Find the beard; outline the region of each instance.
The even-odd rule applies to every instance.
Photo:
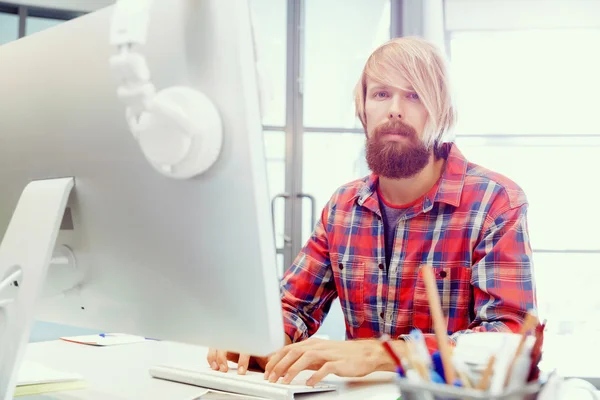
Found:
[[[399,179],[412,177],[422,170],[428,164],[431,154],[430,150],[427,147],[419,138],[414,128],[400,121],[389,121],[384,124],[377,126],[370,137],[367,137],[366,148],[366,159],[369,167],[374,174],[391,179]],[[399,141],[385,140],[386,135],[400,135],[406,139]]]

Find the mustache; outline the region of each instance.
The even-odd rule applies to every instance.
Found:
[[[399,120],[391,120],[377,126],[374,130],[375,137],[380,137],[385,134],[394,134],[409,137],[416,137],[416,130],[411,126]]]

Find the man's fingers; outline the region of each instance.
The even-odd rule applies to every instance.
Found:
[[[301,358],[305,353],[304,349],[298,348],[292,348],[287,353],[277,364],[273,366],[270,373],[268,377],[269,382],[274,383],[278,381],[280,377],[287,373],[289,368]]]
[[[321,366],[325,358],[323,352],[307,351],[295,362],[288,368],[281,383],[288,384],[301,372],[305,370],[309,369],[316,364]],[[319,368],[315,368],[318,370]]]
[[[309,386],[314,386],[327,376],[327,375],[336,373],[341,366],[343,362],[341,361],[334,362],[329,362],[325,363],[322,367],[307,380],[306,385]]]
[[[207,357],[207,361],[210,367],[214,370],[218,370],[219,368],[217,362],[217,350],[215,349],[209,349]]]
[[[299,351],[302,353],[310,349],[321,348],[325,349],[327,345],[328,341],[324,341],[319,339],[312,338],[307,340],[287,345],[277,352],[273,354],[270,358],[268,362],[264,367],[265,370],[264,377],[265,380],[269,379],[273,372],[273,368],[291,351]],[[299,355],[296,357],[299,358]]]
[[[238,363],[238,374],[245,375],[249,367],[250,355],[240,354],[238,360],[237,365]]]
[[[228,370],[227,353],[226,351],[218,350],[217,352],[217,356],[216,363],[217,361],[219,371],[223,372],[227,372]]]
[[[267,380],[272,372],[273,367],[277,365],[281,359],[287,355],[288,351],[293,348],[293,345],[290,345],[283,348],[277,352],[273,354],[268,362],[265,367],[264,379]]]

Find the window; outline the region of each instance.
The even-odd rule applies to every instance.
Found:
[[[347,183],[369,174],[365,156],[365,134],[337,132],[305,132],[303,138],[303,190],[315,197],[316,202],[314,211],[317,219],[321,216],[321,212],[337,188]],[[311,215],[303,215],[302,240],[303,244],[310,236],[314,228],[311,223]],[[307,205],[304,210],[310,210]]]
[[[19,17],[17,14],[7,13],[0,11],[0,45],[2,45],[15,40],[18,39],[19,29]]]
[[[27,17],[26,24],[26,35],[30,35],[44,30],[57,25],[65,21],[62,20],[49,18],[31,17]]]
[[[270,198],[273,199],[277,194],[285,192],[285,134],[281,131],[264,131],[264,140],[268,182]],[[275,243],[277,248],[282,248],[284,245],[284,234],[285,212],[283,201],[275,201],[273,204]],[[277,262],[281,276],[285,268],[284,263],[283,254],[277,254]]]
[[[353,91],[368,55],[377,47],[389,39],[390,29],[390,4],[389,0],[314,0],[306,0],[305,23],[304,102],[304,125],[314,127],[353,128],[361,126],[355,116]]]
[[[559,253],[534,253],[535,272],[540,312],[543,318],[548,318],[548,332],[561,335],[574,334],[596,338],[600,335],[600,321],[596,317],[600,312],[600,296],[598,296],[598,268],[600,264],[600,253],[581,254]]]
[[[600,218],[594,207],[597,186],[595,175],[600,167],[600,122],[597,117],[597,94],[600,90],[600,60],[592,49],[600,48],[600,27],[577,27],[571,25],[555,29],[550,28],[452,32],[450,36],[451,65],[457,97],[459,121],[456,128],[457,142],[467,159],[508,176],[523,188],[529,199],[529,227],[534,254],[535,273],[541,317],[549,319],[548,331],[557,334],[599,334],[600,328],[590,317],[597,314],[600,306],[597,281],[600,277],[600,238],[596,231]]]
[[[0,0],[0,45],[19,39],[20,37],[30,35],[39,32],[57,25],[68,20],[75,18],[85,14],[83,12],[66,10],[51,8],[45,8],[25,6],[18,6],[4,3]],[[20,25],[24,27],[24,32],[20,32]]]
[[[257,66],[260,88],[262,119],[263,125],[281,127],[285,126],[286,108],[286,80],[287,22],[287,12],[286,1],[258,0],[251,0],[251,9],[256,50]]]
[[[600,121],[597,117],[597,95],[600,91],[600,57],[591,49],[598,48],[600,41],[600,29],[563,29],[559,30],[542,30],[495,32],[473,32],[452,34],[451,51],[459,114],[458,134],[580,135],[600,134]]]

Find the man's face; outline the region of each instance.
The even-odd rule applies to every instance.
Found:
[[[428,163],[431,152],[424,143],[422,139],[428,116],[427,111],[417,95],[404,78],[398,77],[396,81],[397,87],[388,86],[367,77],[365,107],[367,134],[367,143],[366,152],[368,165],[375,174],[393,179],[406,178],[413,176],[422,170]]]

